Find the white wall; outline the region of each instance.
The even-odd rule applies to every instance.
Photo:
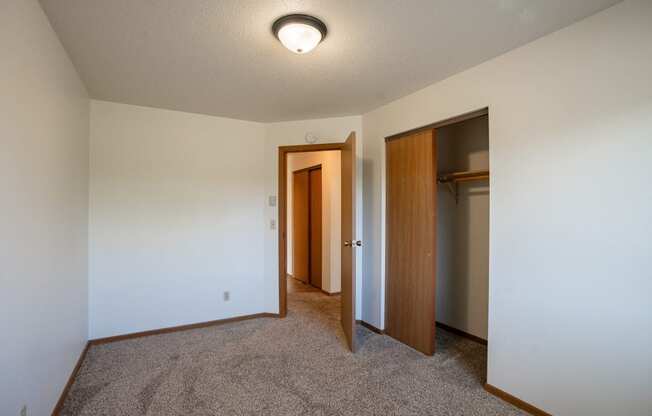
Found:
[[[438,184],[437,237],[437,251],[436,320],[481,338],[487,339],[488,313],[489,235],[489,181],[483,181],[461,182],[457,185],[457,203],[447,184]],[[436,130],[438,162],[438,171],[442,173],[489,169],[488,117],[484,116]]]
[[[652,358],[652,309],[649,302],[652,291],[652,193],[650,187],[652,152],[652,1],[641,0],[624,2],[580,22],[376,110],[363,116],[364,140],[364,210],[365,270],[363,319],[382,327],[384,270],[384,137],[488,106],[490,129],[490,281],[488,382],[554,415],[648,415],[652,406]]]
[[[319,138],[318,143],[343,142],[352,131],[356,132],[357,142],[357,174],[358,178],[357,189],[357,235],[362,236],[362,143],[363,137],[361,116],[333,118],[287,122],[271,123],[266,125],[265,156],[265,196],[277,195],[278,173],[278,146],[306,144],[305,136],[308,131],[314,134]],[[265,300],[267,311],[277,313],[278,309],[278,229],[271,230],[268,226],[265,237]],[[362,306],[362,249],[357,252],[357,260],[356,281],[358,294],[356,298],[356,316],[360,317]],[[273,207],[267,206],[265,213],[267,224],[273,219],[278,221],[278,206]]]
[[[50,414],[87,341],[87,234],[88,196],[88,114],[89,102],[85,88],[37,2],[32,0],[0,1],[0,196],[0,266],[0,332],[3,336],[0,351],[0,415],[17,415],[25,404],[30,415]]]
[[[287,242],[287,274],[293,274],[293,203],[293,172],[302,169],[321,164],[322,176],[322,285],[321,289],[329,293],[338,293],[341,289],[341,151],[321,151],[315,152],[289,153],[287,159]]]
[[[264,124],[97,101],[91,101],[90,253],[90,337],[95,338],[264,312],[263,273],[265,221],[264,214]],[[223,301],[224,291],[230,291],[230,301]]]

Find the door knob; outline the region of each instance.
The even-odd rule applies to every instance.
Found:
[[[351,246],[351,242],[347,241],[344,241],[344,246],[347,247]]]
[[[355,245],[358,246],[362,246],[362,242],[361,240],[357,240],[356,242],[355,240]]]

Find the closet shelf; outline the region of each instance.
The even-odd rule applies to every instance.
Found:
[[[489,170],[480,170],[478,171],[470,171],[446,173],[437,176],[437,184],[447,184],[449,190],[454,197],[457,205],[458,201],[458,182],[466,182],[489,179]]]

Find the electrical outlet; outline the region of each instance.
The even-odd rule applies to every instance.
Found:
[[[271,207],[275,207],[277,202],[276,200],[276,196],[274,195],[270,195],[268,199],[268,205]]]
[[[275,230],[276,228],[276,220],[272,219],[271,221],[270,219],[270,229]]]
[[[21,410],[20,412],[20,416],[27,416],[27,407],[28,406],[24,405]]]
[[[229,291],[225,291],[224,293],[223,291],[223,297],[224,301],[229,301],[230,299],[230,293]]]

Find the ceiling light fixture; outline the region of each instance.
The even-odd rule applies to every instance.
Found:
[[[288,49],[297,54],[304,54],[309,52],[315,48],[326,36],[327,32],[327,27],[322,21],[312,16],[301,14],[290,14],[282,17],[276,20],[272,27],[272,31],[279,41]]]

